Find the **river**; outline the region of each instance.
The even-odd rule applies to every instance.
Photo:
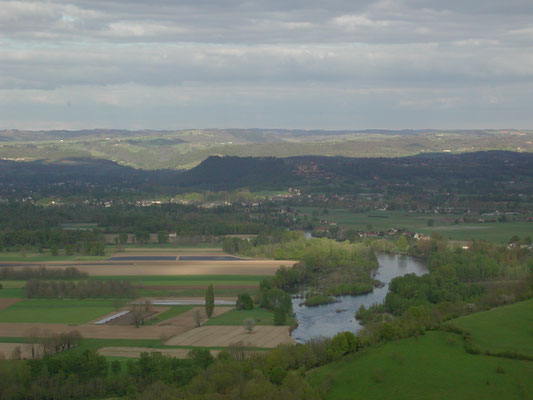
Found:
[[[322,336],[331,337],[337,333],[343,331],[357,332],[361,327],[354,315],[361,305],[369,306],[376,303],[382,303],[385,299],[390,281],[396,277],[411,273],[422,275],[428,272],[424,262],[411,257],[398,255],[377,254],[379,267],[375,278],[386,284],[382,287],[374,289],[371,293],[355,296],[343,296],[337,297],[338,302],[330,304],[313,307],[300,306],[302,299],[293,298],[293,310],[300,325],[291,334],[295,341],[302,343],[314,337]]]

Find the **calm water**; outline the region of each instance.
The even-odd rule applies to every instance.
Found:
[[[300,326],[292,332],[292,337],[298,342],[304,342],[314,337],[321,336],[330,337],[341,331],[348,331],[357,332],[361,326],[354,316],[355,313],[361,305],[369,306],[375,303],[382,303],[385,299],[390,281],[396,277],[411,273],[421,275],[427,272],[427,267],[419,260],[406,256],[378,254],[379,268],[375,278],[385,283],[383,287],[374,289],[372,293],[356,296],[342,296],[337,298],[338,302],[330,304],[313,307],[299,306],[303,299],[293,299],[293,308]]]

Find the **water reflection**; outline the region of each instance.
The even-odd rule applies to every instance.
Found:
[[[407,256],[383,254],[378,255],[379,268],[375,278],[385,283],[383,287],[374,289],[372,293],[356,296],[342,296],[337,298],[338,302],[330,304],[313,307],[299,306],[303,299],[293,299],[293,308],[300,326],[292,332],[292,337],[298,342],[304,342],[313,337],[322,336],[330,337],[341,331],[348,331],[357,332],[361,326],[353,315],[361,305],[369,306],[375,303],[382,303],[385,299],[390,281],[396,277],[411,273],[421,275],[427,272],[427,268],[420,260]]]

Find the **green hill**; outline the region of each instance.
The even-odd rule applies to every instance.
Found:
[[[429,332],[423,336],[387,343],[381,346],[371,348],[320,368],[310,373],[308,378],[311,384],[321,389],[327,399],[474,399],[533,399],[533,362],[485,355],[473,355],[465,352],[462,336],[447,332]],[[486,312],[475,314],[452,321],[455,326],[471,331],[474,342],[484,350],[509,351],[531,355],[533,340],[533,299]]]

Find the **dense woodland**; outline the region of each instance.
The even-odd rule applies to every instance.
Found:
[[[408,209],[444,207],[459,207],[478,210],[499,208],[512,211],[531,208],[533,157],[530,153],[493,151],[465,154],[430,154],[399,158],[351,158],[313,156],[281,158],[210,157],[196,167],[188,171],[158,170],[152,171],[138,170],[106,161],[86,159],[65,160],[57,163],[0,161],[0,196],[6,200],[13,199],[31,201],[52,197],[59,203],[80,203],[84,200],[93,201],[103,200],[126,201],[198,191],[227,191],[246,187],[252,190],[299,188],[304,194],[323,193],[341,196],[354,207],[364,207],[365,203],[360,195],[372,193],[381,195],[390,209]]]

